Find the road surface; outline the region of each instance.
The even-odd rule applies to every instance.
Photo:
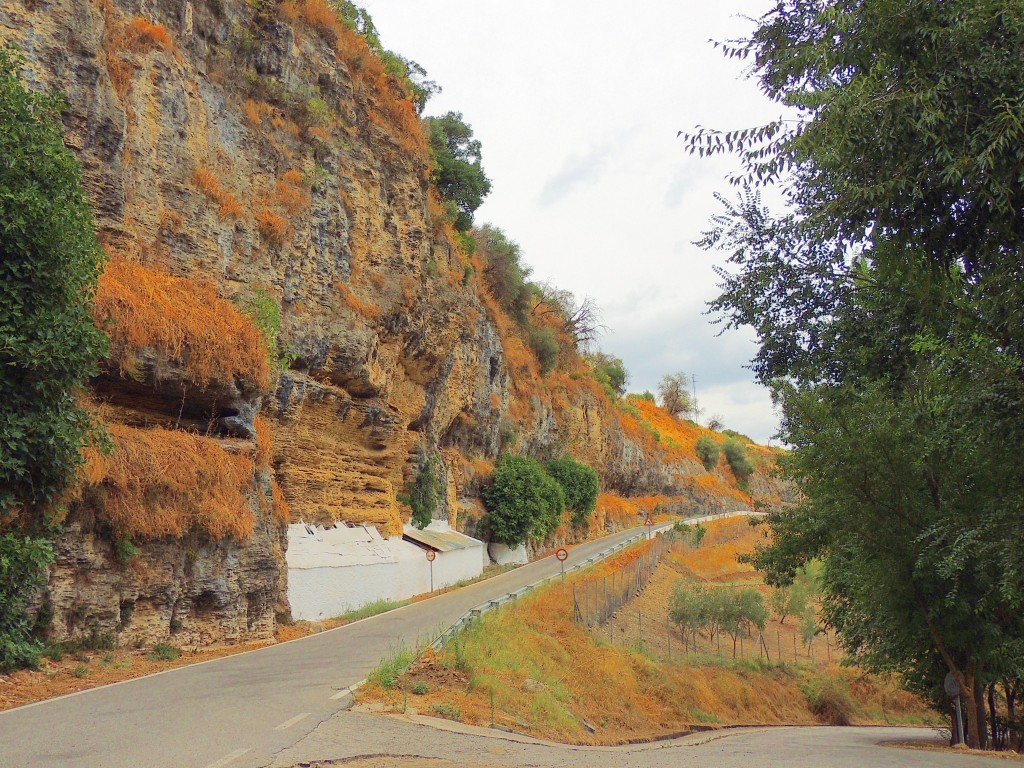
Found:
[[[297,742],[352,702],[345,689],[362,680],[397,644],[430,640],[468,610],[559,571],[559,563],[551,556],[485,581],[337,629],[282,644],[0,712],[0,768],[241,768],[270,765],[275,755]],[[572,547],[566,566],[572,566],[644,530],[637,528]]]
[[[937,752],[885,746],[888,741],[935,743],[936,733],[928,729],[892,728],[784,727],[725,729],[662,742],[614,747],[575,747],[530,739],[515,740],[488,730],[434,720],[448,730],[357,712],[343,712],[276,758],[272,768],[323,768],[334,765],[356,768],[502,768],[517,766],[544,768],[774,768],[986,768],[1008,768],[1018,763],[992,757]],[[353,759],[373,755],[374,759]]]

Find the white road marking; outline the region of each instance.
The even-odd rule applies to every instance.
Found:
[[[251,751],[251,748],[241,748],[209,764],[206,768],[222,768],[234,760]]]
[[[366,682],[365,679],[356,683],[349,687],[340,690],[330,697],[331,700],[339,700],[351,694],[353,694]]]
[[[276,726],[275,730],[284,730],[294,725],[304,719],[310,715],[310,713],[302,713]]]

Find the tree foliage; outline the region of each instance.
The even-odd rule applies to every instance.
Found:
[[[422,459],[419,463],[418,470],[413,482],[409,485],[404,494],[398,495],[398,500],[411,508],[412,512],[410,520],[414,526],[422,530],[430,524],[434,517],[443,490],[437,472],[437,463],[435,459],[427,457]]]
[[[485,225],[474,232],[477,248],[485,263],[484,278],[491,293],[508,313],[521,325],[528,325],[529,313],[533,291],[529,279],[532,269],[523,262],[521,250],[518,244],[508,238],[501,229],[489,225]]]
[[[658,395],[662,408],[671,415],[677,418],[690,412],[694,406],[688,388],[690,380],[687,374],[680,372],[673,374],[665,374],[658,385]]]
[[[542,540],[559,524],[565,505],[565,496],[559,483],[547,473],[539,462],[529,457],[504,454],[498,460],[492,484],[483,491],[483,498],[488,511],[482,525],[490,534],[491,540],[513,547],[519,546],[529,539]]]
[[[710,587],[700,584],[691,584],[680,581],[674,586],[669,605],[669,619],[678,626],[685,637],[705,632],[712,641],[722,631],[733,638],[733,653],[735,657],[737,642],[742,634],[750,634],[754,629],[763,630],[768,617],[768,611],[761,593],[753,588],[733,589],[725,587]]]
[[[721,451],[719,444],[707,435],[702,435],[697,440],[695,446],[695,451],[706,470],[711,471],[718,463]]]
[[[548,474],[556,480],[561,487],[564,495],[566,509],[570,511],[573,525],[578,528],[585,526],[590,513],[594,510],[599,492],[599,483],[597,473],[589,466],[567,456],[549,461],[545,467]]]
[[[594,377],[605,389],[610,399],[614,401],[625,394],[629,378],[629,374],[622,360],[610,354],[602,352],[597,352],[586,357],[593,367]]]
[[[491,183],[481,167],[481,145],[479,140],[474,139],[471,127],[465,123],[461,113],[449,112],[442,116],[426,118],[434,164],[433,181],[440,195],[452,206],[453,220],[456,231],[467,232],[472,226],[474,213],[491,190]]]
[[[751,461],[748,454],[746,444],[740,440],[734,437],[729,437],[722,443],[722,451],[734,474],[738,480],[745,480],[754,472],[754,465]]]
[[[751,38],[725,47],[729,55],[750,58],[765,94],[792,109],[796,119],[724,134],[702,128],[690,136],[690,147],[702,153],[738,150],[745,166],[740,182],[784,182],[791,211],[773,216],[748,189],[717,218],[702,244],[729,252],[730,269],[721,271],[723,293],[713,305],[735,325],[750,324],[761,338],[754,373],[773,388],[782,413],[782,438],[794,448],[786,467],[805,495],[802,505],[769,515],[774,541],[754,558],[775,583],[785,583],[804,562],[822,557],[823,617],[859,664],[900,674],[919,691],[938,698],[946,671],[954,673],[965,699],[970,745],[981,746],[985,738],[984,685],[1000,679],[1007,691],[1019,684],[1024,668],[1024,470],[1014,459],[1024,448],[1024,294],[1021,286],[1024,141],[1024,61],[1017,53],[1024,42],[1024,6],[1010,0],[951,0],[941,3],[783,0],[759,21]]]
[[[27,597],[45,580],[45,568],[53,553],[45,537],[52,534],[51,511],[55,501],[73,480],[81,463],[80,448],[103,439],[95,422],[78,402],[78,395],[97,367],[97,361],[107,348],[107,338],[94,326],[88,305],[95,292],[102,254],[96,239],[92,215],[81,188],[79,163],[64,145],[59,117],[62,100],[56,95],[31,94],[17,76],[24,59],[11,47],[0,49],[0,397],[0,672],[36,662],[40,647],[32,641],[25,611]]]
[[[92,215],[81,188],[79,164],[63,143],[59,112],[62,103],[58,97],[27,92],[17,76],[22,59],[10,48],[0,49],[0,395],[0,514],[22,509],[30,514],[46,506],[66,487],[80,464],[80,448],[96,435],[93,421],[78,403],[76,394],[96,371],[97,359],[106,351],[106,338],[93,324],[88,305],[95,291],[102,254],[95,237]]]

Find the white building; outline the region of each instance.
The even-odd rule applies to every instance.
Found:
[[[349,527],[342,523],[327,529],[302,523],[290,525],[288,532],[288,595],[293,618],[303,620],[320,620],[336,616],[378,600],[398,601],[431,591],[431,580],[435,590],[481,575],[487,555],[483,542],[452,530],[445,521],[434,521],[423,531],[407,525],[402,537],[385,538],[372,526]],[[428,560],[427,552],[435,554],[433,561]]]

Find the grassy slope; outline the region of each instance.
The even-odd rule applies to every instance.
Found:
[[[772,663],[759,658],[731,659],[731,648],[720,658],[704,642],[703,654],[680,656],[679,635],[673,635],[674,657],[667,662],[668,627],[663,622],[672,585],[680,576],[723,583],[756,583],[756,573],[735,561],[736,553],[750,549],[759,534],[741,521],[723,521],[714,526],[701,550],[668,555],[643,593],[620,610],[616,619],[616,643],[608,643],[607,627],[592,632],[572,622],[569,599],[557,586],[485,618],[435,656],[429,652],[390,688],[372,682],[361,696],[400,711],[404,707],[485,725],[491,722],[491,694],[497,723],[534,735],[577,743],[615,743],[652,738],[702,724],[817,723],[830,718],[827,708],[815,714],[809,702],[821,690],[848,699],[854,723],[923,723],[933,718],[923,703],[888,682],[825,660],[824,637],[814,650],[819,662],[779,663],[769,641]],[[639,612],[645,615],[643,650],[630,639]],[[635,552],[602,566],[592,577],[628,565]],[[783,631],[772,623],[765,634]],[[596,729],[590,734],[583,721]],[[784,629],[792,630],[792,618]]]

